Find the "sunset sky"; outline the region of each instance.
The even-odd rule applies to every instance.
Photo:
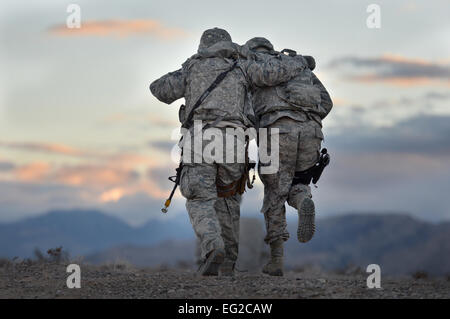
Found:
[[[319,216],[324,217],[349,212],[406,212],[430,221],[450,220],[450,9],[448,1],[364,1],[360,0],[326,1],[236,1],[106,1],[43,1],[2,0],[0,8],[0,222],[12,221],[44,213],[50,209],[96,208],[136,225],[153,218],[174,218],[185,213],[184,201],[178,193],[168,216],[161,216],[160,209],[172,186],[167,179],[177,164],[171,160],[170,152],[175,142],[171,137],[178,124],[178,106],[184,102],[180,100],[168,106],[155,99],[148,90],[149,83],[167,72],[177,70],[187,58],[196,52],[201,33],[207,28],[220,27],[228,30],[234,41],[240,44],[255,36],[266,36],[277,49],[292,48],[300,53],[314,56],[317,64],[316,73],[329,91],[335,107],[324,122],[325,145],[332,155],[332,163],[313,192]],[[262,187],[258,181],[258,186],[245,195],[242,216],[256,213],[262,204]],[[66,29],[67,7],[72,2],[81,6],[81,29]],[[366,27],[367,6],[373,2],[381,7],[381,29],[370,29]]]

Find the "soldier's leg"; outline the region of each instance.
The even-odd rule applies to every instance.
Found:
[[[264,215],[267,233],[264,241],[268,244],[279,239],[286,241],[289,237],[286,227],[285,204],[287,200],[295,171],[297,147],[298,141],[298,134],[291,133],[279,133],[279,170],[273,174],[261,174],[261,167],[265,164],[260,164],[259,171],[259,175],[264,185],[264,198],[262,212]]]
[[[263,268],[263,272],[273,276],[283,276],[283,243],[289,238],[289,234],[286,228],[285,203],[287,199],[295,170],[297,145],[298,143],[298,131],[294,128],[299,124],[291,120],[284,120],[274,124],[281,128],[279,139],[279,169],[277,173],[273,174],[259,174],[264,186],[264,200],[262,212],[264,213],[267,233],[265,242],[270,245],[271,253],[270,260]],[[282,129],[287,125],[287,130]]]
[[[315,206],[312,198],[311,189],[309,185],[310,181],[310,177],[308,173],[308,169],[315,165],[319,157],[321,144],[323,137],[320,126],[312,120],[303,124],[298,143],[298,148],[296,166],[296,174],[301,177],[296,179],[290,190],[288,200],[288,204],[298,210],[299,218],[297,237],[300,242],[307,242],[313,237],[315,230]]]
[[[222,236],[225,246],[225,260],[221,267],[221,273],[224,275],[233,275],[235,263],[238,257],[239,237],[240,206],[241,202],[241,195],[238,193],[228,197],[219,197],[215,205],[217,215],[221,226]],[[217,175],[218,181],[221,185],[228,185],[240,179],[244,172],[244,164],[240,163],[233,163],[231,164],[218,164],[218,171]]]
[[[241,199],[241,194],[236,194],[226,198],[219,198],[216,204],[216,210],[221,227],[223,240],[225,245],[225,260],[221,267],[222,274],[227,275],[232,275],[233,273],[238,256],[239,238],[240,205]]]
[[[281,239],[284,241],[288,240],[289,236],[286,227],[287,226],[286,221],[285,207],[284,202],[286,201],[287,193],[284,197],[281,191],[280,192],[278,174],[262,175],[261,173],[260,178],[264,185],[264,192],[263,207],[261,211],[264,215],[266,234],[264,241],[268,244],[277,240],[277,239]]]
[[[192,225],[197,236],[200,241],[201,257],[204,262],[220,261],[224,256],[224,243],[221,234],[220,224],[214,207],[217,200],[217,194],[215,182],[216,181],[217,167],[213,164],[193,164],[184,166],[181,177],[180,188],[181,193],[187,199],[186,206],[190,219]],[[208,260],[213,252],[212,258],[218,260]],[[215,256],[219,253],[218,257]]]

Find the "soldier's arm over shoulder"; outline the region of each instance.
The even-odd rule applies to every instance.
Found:
[[[247,62],[247,73],[253,85],[262,87],[271,86],[275,86],[287,81],[301,72],[303,66],[299,63],[287,60],[281,56],[273,56],[265,54],[257,54],[256,60]]]
[[[176,100],[181,98],[185,96],[186,82],[186,73],[184,68],[175,71],[167,74],[158,79],[151,83],[150,88],[151,93],[159,100],[164,103],[170,104]]]
[[[321,107],[321,115],[322,119],[326,117],[331,110],[333,106],[333,103],[329,94],[326,89],[321,82],[314,73],[312,73],[312,77],[313,85],[320,89],[321,101],[320,105]]]

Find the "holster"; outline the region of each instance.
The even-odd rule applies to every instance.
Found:
[[[225,197],[230,197],[238,193],[241,195],[246,191],[246,185],[249,189],[253,188],[253,184],[255,179],[255,174],[252,180],[250,180],[250,170],[255,168],[255,163],[249,161],[248,153],[248,149],[249,143],[248,137],[246,137],[245,150],[245,163],[244,172],[242,176],[237,180],[231,183],[226,185],[216,182],[216,185],[218,197],[227,198]]]
[[[309,185],[312,181],[314,185],[318,182],[326,166],[328,166],[330,162],[330,156],[326,148],[322,149],[318,160],[315,165],[303,171],[299,171],[295,172],[293,180],[292,185],[300,184]]]
[[[218,196],[223,198],[230,197],[238,193],[242,195],[245,191],[245,187],[248,176],[248,174],[244,174],[241,178],[227,185],[223,185],[216,183],[217,192]]]

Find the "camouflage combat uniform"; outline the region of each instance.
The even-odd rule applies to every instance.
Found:
[[[283,55],[284,60],[293,60],[309,65],[299,75],[293,78],[288,82],[275,87],[259,88],[254,92],[254,108],[260,127],[268,128],[270,137],[270,128],[279,128],[279,171],[274,174],[259,174],[264,186],[264,201],[262,211],[265,217],[267,235],[264,240],[269,244],[281,238],[285,241],[290,237],[286,229],[285,202],[298,210],[304,198],[312,198],[310,186],[300,183],[293,185],[293,180],[295,172],[302,172],[313,166],[317,162],[323,136],[321,128],[323,119],[330,111],[332,107],[332,102],[325,88],[311,70],[316,66],[312,57],[304,57],[300,55],[293,57]],[[261,38],[255,38],[248,41],[246,45],[254,49],[261,46],[266,46],[265,55],[277,54],[268,40]]]
[[[223,248],[226,252],[225,262],[234,266],[238,253],[239,220],[241,195],[237,194],[226,198],[218,197],[216,184],[227,185],[241,178],[244,171],[244,163],[226,163],[185,163],[182,172],[180,187],[183,196],[187,199],[186,206],[195,232],[200,241],[202,259],[206,260],[211,252]],[[251,117],[253,113],[249,93],[249,84],[261,86],[277,85],[298,74],[300,70],[288,69],[277,60],[272,58],[264,58],[257,62],[238,59],[238,64],[193,113],[193,120],[200,120],[223,131],[227,127],[247,127],[254,126]],[[168,104],[182,97],[186,99],[186,106],[180,117],[182,122],[190,112],[197,100],[217,77],[221,73],[230,68],[239,54],[239,46],[233,43],[227,32],[218,28],[205,31],[197,54],[186,61],[180,70],[168,74],[153,82],[150,87],[153,94],[161,101]],[[191,125],[190,132],[194,131]]]

